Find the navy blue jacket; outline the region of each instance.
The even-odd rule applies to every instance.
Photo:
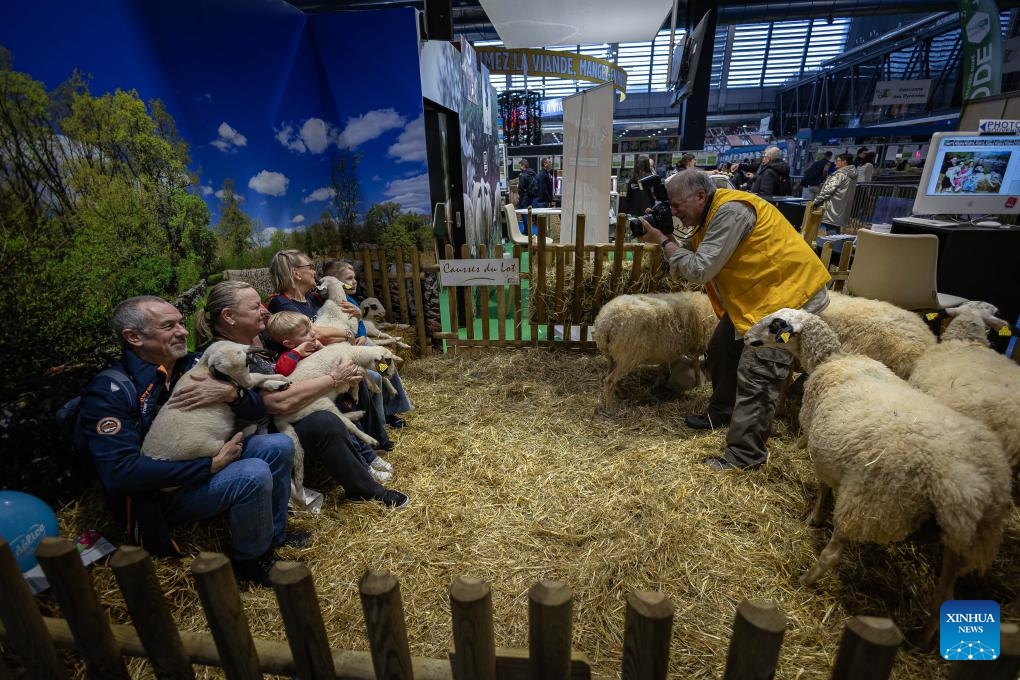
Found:
[[[131,380],[137,390],[137,403],[129,403],[130,396],[108,378],[97,376],[87,387],[82,400],[81,420],[88,448],[111,510],[117,519],[133,533],[159,531],[166,527],[133,526],[137,517],[131,508],[154,503],[158,509],[161,489],[200,482],[211,477],[211,458],[201,458],[185,461],[154,460],[141,454],[140,447],[159,409],[167,400],[173,387],[184,373],[195,365],[201,353],[190,353],[176,362],[170,377],[170,391],[166,386],[164,368],[144,361],[131,351],[125,351],[117,365]],[[247,389],[244,399],[231,408],[240,420],[257,421],[266,415],[260,395]],[[156,521],[158,517],[150,517],[146,522]]]

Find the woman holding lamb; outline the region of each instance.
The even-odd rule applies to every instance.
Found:
[[[210,288],[205,306],[196,317],[196,335],[199,346],[204,347],[217,340],[227,340],[251,346],[249,357],[249,372],[275,374],[272,354],[265,349],[261,336],[268,314],[256,290],[245,282],[223,281]],[[316,412],[292,424],[306,455],[320,459],[332,476],[344,489],[346,497],[352,500],[377,500],[391,507],[404,507],[410,501],[405,494],[385,488],[375,481],[351,447],[345,425],[332,413]],[[336,361],[327,375],[292,384],[287,390],[261,394],[267,414],[282,414],[294,412],[340,385],[358,383],[363,379],[362,370],[349,361]]]

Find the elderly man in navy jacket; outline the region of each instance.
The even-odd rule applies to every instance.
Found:
[[[102,373],[90,383],[82,400],[81,426],[111,511],[128,529],[134,540],[151,552],[163,555],[181,554],[168,527],[180,523],[206,519],[225,512],[228,516],[232,542],[234,571],[238,579],[268,585],[268,572],[276,560],[275,548],[282,545],[300,545],[307,542],[307,535],[286,532],[287,508],[294,451],[291,441],[283,434],[254,435],[244,440],[238,432],[212,457],[181,461],[154,460],[140,454],[141,444],[159,409],[169,402],[184,409],[220,402],[229,403],[239,421],[257,422],[265,419],[265,409],[258,393],[210,378],[170,395],[178,379],[195,364],[200,354],[187,352],[186,339],[188,333],[176,308],[158,297],[144,296],[127,299],[116,308],[111,322],[125,352],[116,367],[130,379],[131,385],[121,384]]]

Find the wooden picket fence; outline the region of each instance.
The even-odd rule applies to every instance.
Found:
[[[449,588],[453,638],[453,648],[446,660],[411,657],[399,584],[390,572],[369,570],[360,580],[359,587],[370,652],[330,649],[310,569],[300,562],[279,562],[270,573],[288,642],[252,638],[229,559],[219,553],[200,553],[190,567],[209,627],[209,634],[178,631],[147,551],[126,545],[115,552],[109,561],[135,626],[110,623],[72,540],[45,537],[35,553],[66,619],[41,616],[8,544],[0,537],[0,637],[32,678],[47,680],[70,677],[59,649],[74,649],[82,659],[89,678],[130,678],[124,656],[147,658],[158,678],[195,678],[194,664],[223,668],[227,678],[261,678],[266,672],[310,680],[327,678],[407,680],[585,680],[594,677],[586,657],[572,650],[572,592],[567,584],[541,580],[529,590],[529,642],[527,650],[495,648],[491,590],[487,583],[461,575]],[[656,592],[632,591],[627,598],[621,677],[625,680],[656,680],[668,677],[674,606]],[[737,607],[724,675],[725,680],[774,678],[788,618],[771,603],[744,601]],[[890,619],[854,616],[845,624],[831,678],[882,680],[889,678],[902,635]],[[1020,628],[1002,623],[1002,653],[997,661],[958,664],[953,670],[955,679],[1013,679],[1020,670]],[[0,656],[0,678],[15,677]]]

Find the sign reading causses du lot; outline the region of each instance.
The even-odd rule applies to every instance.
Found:
[[[444,286],[474,286],[518,284],[520,280],[520,262],[516,259],[453,259],[440,261],[440,283]]]

